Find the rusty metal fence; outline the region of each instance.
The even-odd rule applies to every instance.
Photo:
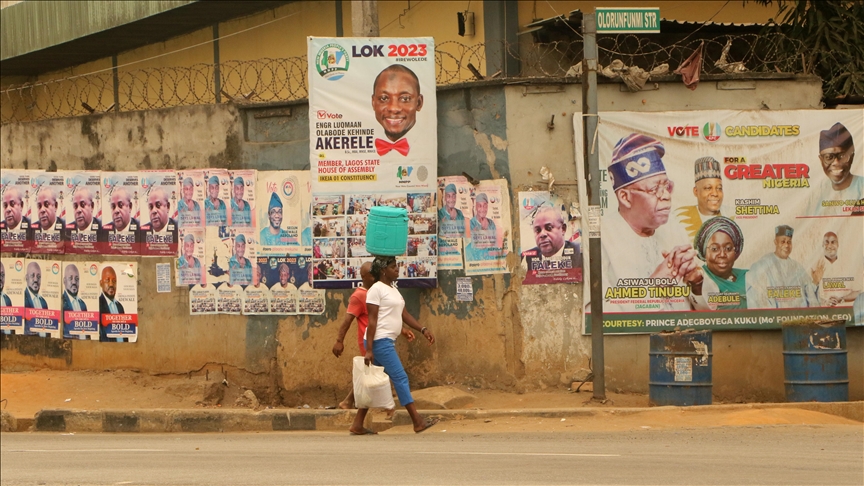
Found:
[[[103,112],[144,110],[232,101],[244,103],[257,103],[298,100],[308,97],[306,57],[274,59],[266,58],[248,61],[225,61],[218,64],[198,64],[190,66],[108,70],[85,75],[71,76],[8,87],[0,91],[0,122],[33,121]],[[618,74],[637,69],[656,73],[673,70],[704,42],[702,72],[739,74],[749,72],[809,73],[815,69],[805,61],[811,58],[807,47],[781,34],[744,34],[740,35],[689,36],[665,45],[638,35],[601,36],[598,40],[601,65]],[[527,35],[515,44],[491,43],[467,45],[456,42],[445,42],[436,46],[436,80],[439,86],[491,78],[558,78],[579,75],[578,65],[582,58],[582,43],[577,34],[574,39],[546,42],[539,42]],[[831,84],[826,82],[826,96],[831,95]],[[515,64],[517,73],[507,75]]]

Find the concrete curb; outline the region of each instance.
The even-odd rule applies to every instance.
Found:
[[[119,432],[123,433],[142,432],[245,432],[268,431],[345,431],[352,422],[356,412],[349,410],[270,409],[257,412],[252,410],[216,410],[212,409],[190,410],[165,409],[129,410],[74,410],[53,409],[40,411],[36,415],[29,430],[39,432]],[[574,418],[598,416],[623,416],[654,412],[669,412],[695,414],[711,412],[774,409],[800,409],[824,413],[864,422],[864,401],[853,402],[805,403],[773,403],[714,405],[686,407],[615,408],[481,410],[423,410],[422,414],[448,420],[481,420],[519,417],[536,418]],[[406,411],[398,410],[391,421],[375,422],[375,429],[379,431],[395,426],[412,424]],[[20,425],[29,424],[28,419],[17,419]]]

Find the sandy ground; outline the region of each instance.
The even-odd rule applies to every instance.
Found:
[[[592,401],[590,392],[573,393],[563,388],[520,394],[456,386],[475,397],[474,402],[463,408],[485,410],[505,410],[596,407],[605,411],[592,417],[566,418],[531,418],[515,416],[490,420],[464,420],[443,422],[434,428],[441,431],[462,432],[498,432],[580,430],[644,430],[659,428],[801,424],[818,425],[862,425],[858,422],[830,415],[797,409],[767,409],[759,410],[707,411],[699,408],[686,410],[661,408],[635,413],[619,413],[612,409],[648,407],[648,396],[642,395],[606,394],[609,400],[604,404]],[[97,372],[91,371],[42,371],[0,373],[0,407],[17,417],[31,417],[41,409],[73,408],[78,409],[127,409],[191,408],[214,407],[202,404],[207,391],[213,384],[202,379],[153,376],[132,371]],[[248,408],[235,404],[233,400],[224,400],[221,408]],[[308,403],[309,408],[332,407],[336,403]],[[395,427],[387,432],[400,433],[403,427]]]

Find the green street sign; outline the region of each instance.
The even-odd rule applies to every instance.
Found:
[[[597,33],[660,33],[660,8],[599,8],[595,8]]]

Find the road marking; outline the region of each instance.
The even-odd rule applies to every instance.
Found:
[[[557,456],[580,457],[619,457],[622,455],[616,454],[594,454],[572,453],[520,453],[498,452],[445,452],[417,452],[417,454],[437,454],[441,455],[445,454],[468,455],[500,455],[523,456]]]
[[[43,453],[66,452],[138,452],[167,452],[170,450],[164,449],[71,449],[67,450],[55,449],[48,450],[38,449],[32,450],[10,450],[6,452],[22,452]]]

